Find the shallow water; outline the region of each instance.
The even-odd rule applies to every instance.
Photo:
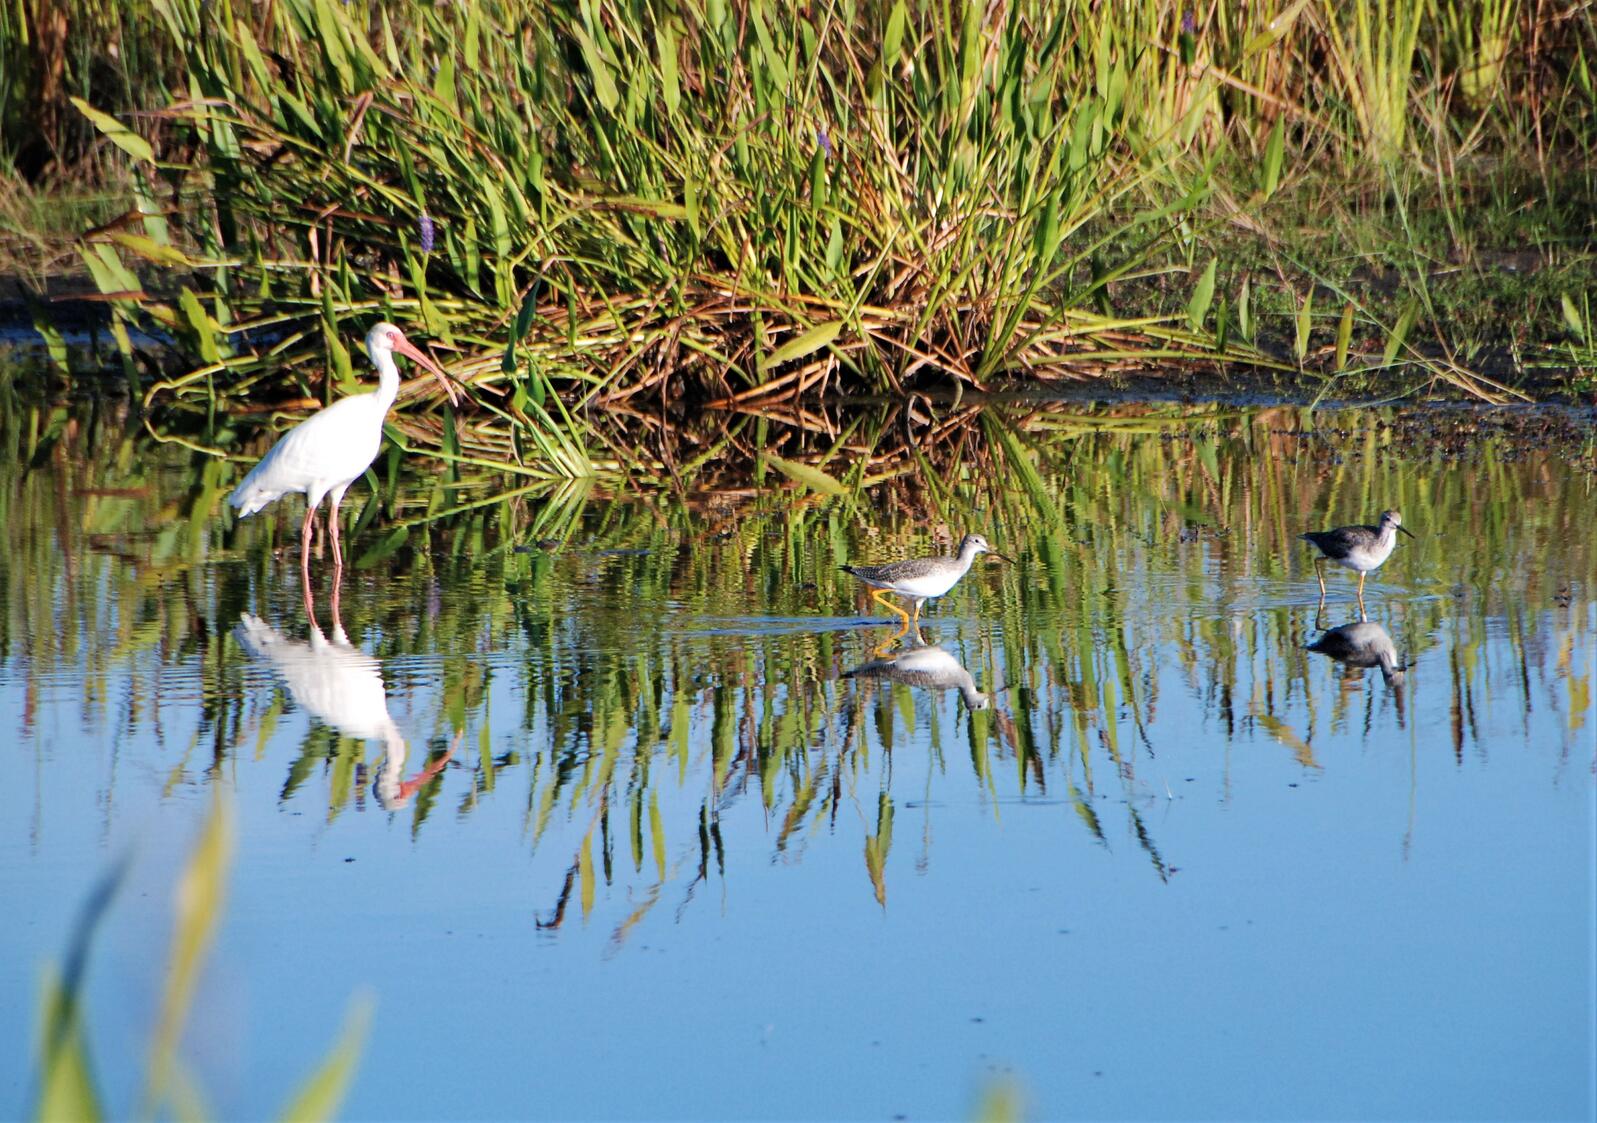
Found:
[[[332,1042],[354,995],[371,995],[376,1013],[344,1114],[360,1118],[941,1118],[969,1116],[985,1089],[1012,1086],[1036,1117],[1578,1118],[1594,1111],[1594,821],[1597,499],[1590,434],[1544,440],[1461,413],[1441,427],[1390,411],[1075,406],[989,414],[965,455],[879,485],[859,507],[792,502],[782,485],[659,501],[567,486],[433,517],[491,496],[487,480],[386,469],[334,620],[323,575],[309,619],[298,586],[293,506],[234,528],[220,507],[234,469],[176,446],[154,446],[107,420],[19,419],[6,428],[0,702],[17,723],[0,815],[0,1078],[0,1111],[26,1110],[40,978],[65,953],[95,879],[125,855],[131,863],[96,941],[85,998],[96,1073],[115,1112],[133,1110],[163,984],[173,885],[216,793],[234,810],[237,844],[223,923],[195,1004],[184,1054],[216,1112],[231,1118],[276,1113]],[[891,634],[837,564],[937,549],[968,526],[1015,559],[982,563],[923,619],[928,648],[874,648]],[[1364,647],[1391,639],[1393,674],[1306,650],[1358,616],[1352,575],[1333,569],[1323,613],[1302,530],[1372,519],[1392,505],[1416,534],[1368,584]]]

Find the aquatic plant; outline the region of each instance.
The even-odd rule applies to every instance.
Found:
[[[195,998],[201,970],[222,914],[233,847],[232,815],[219,788],[174,894],[174,921],[159,1017],[149,1051],[138,1118],[155,1119],[167,1112],[178,1118],[216,1118],[192,1073],[182,1064],[179,1044]],[[71,1120],[80,1123],[135,1116],[131,1106],[111,1110],[96,1082],[90,1047],[85,978],[94,938],[126,872],[126,860],[110,868],[91,892],[75,932],[65,972],[46,976],[34,1115],[39,1121]],[[338,1041],[285,1108],[282,1119],[300,1121],[334,1118],[361,1052],[370,1009],[358,1004]]]
[[[148,33],[136,92],[79,87],[60,96],[130,168],[128,213],[85,233],[80,259],[112,309],[115,337],[141,394],[128,328],[155,324],[199,364],[153,387],[151,401],[213,410],[221,399],[307,404],[350,382],[349,342],[378,316],[418,325],[477,389],[459,447],[567,477],[625,457],[588,428],[595,408],[813,402],[838,389],[900,395],[926,386],[1082,377],[1134,363],[1330,366],[1312,344],[1313,300],[1297,291],[1284,318],[1229,299],[1248,274],[1229,239],[1243,228],[1282,277],[1302,271],[1261,205],[1315,178],[1325,150],[1343,156],[1330,215],[1342,222],[1341,187],[1377,201],[1412,190],[1397,169],[1371,180],[1361,162],[1423,169],[1448,199],[1462,195],[1455,159],[1490,134],[1503,154],[1549,128],[1585,147],[1590,84],[1578,28],[1510,3],[1477,14],[1397,0],[1194,8],[1159,0],[1127,4],[834,2],[796,9],[755,0],[696,0],[608,6],[501,0],[418,8],[292,0],[262,8],[152,0],[117,18]],[[1396,341],[1396,348],[1336,347],[1336,368],[1356,372],[1400,362],[1473,393],[1501,393],[1419,331],[1437,314],[1422,293],[1415,310],[1358,308],[1349,326]],[[1524,81],[1547,87],[1553,58],[1570,64],[1557,96],[1524,96]],[[1541,44],[1528,57],[1481,56],[1518,36]],[[0,21],[0,45],[14,52],[27,27]],[[1288,347],[1255,347],[1263,317]],[[1466,97],[1438,95],[1454,77]]]

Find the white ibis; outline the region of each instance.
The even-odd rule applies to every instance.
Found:
[[[401,383],[393,355],[396,351],[413,359],[435,375],[453,404],[457,393],[442,371],[393,324],[383,322],[372,328],[366,338],[366,350],[379,375],[379,388],[374,392],[349,396],[326,407],[286,433],[234,489],[228,500],[243,519],[257,512],[287,493],[303,492],[307,501],[302,533],[302,572],[308,576],[310,539],[315,512],[324,497],[330,499],[328,519],[336,571],[342,570],[338,514],[345,491],[374,461],[380,448],[384,421]]]

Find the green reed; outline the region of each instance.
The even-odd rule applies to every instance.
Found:
[[[139,17],[158,29],[151,54],[181,58],[132,122],[77,104],[133,166],[130,214],[91,233],[79,248],[83,265],[111,304],[124,353],[132,321],[154,322],[199,364],[149,390],[148,401],[214,410],[220,400],[321,400],[354,384],[360,363],[351,343],[379,315],[419,326],[476,399],[446,449],[567,478],[642,467],[591,425],[595,415],[662,402],[753,407],[818,401],[842,389],[899,395],[923,385],[1078,377],[1129,362],[1277,364],[1256,347],[1252,310],[1233,307],[1215,233],[1235,221],[1238,201],[1302,178],[1321,148],[1427,163],[1410,120],[1423,108],[1420,29],[1440,18],[1429,5],[1275,3],[1197,13],[1161,0],[1124,5],[831,2],[799,13],[764,0],[694,0],[613,6],[498,0],[412,9],[298,0],[261,8],[152,0]],[[1442,66],[1469,67],[1470,106],[1510,96],[1462,46],[1497,41],[1532,15],[1510,5],[1476,25],[1448,10]],[[1408,360],[1478,394],[1495,390],[1372,313],[1365,318],[1399,345],[1381,361]],[[1429,129],[1450,154],[1460,131],[1443,103]],[[1320,364],[1301,331],[1298,365]],[[431,444],[450,429],[417,423]],[[1278,258],[1278,237],[1250,217]]]
[[[75,931],[65,972],[46,975],[33,1117],[41,1121],[71,1120],[86,1123],[108,1118],[214,1118],[195,1076],[182,1061],[180,1044],[189,1015],[195,1006],[202,970],[223,912],[234,843],[232,814],[220,789],[180,876],[175,897],[173,927],[158,1020],[151,1037],[140,1107],[111,1110],[98,1086],[90,1045],[91,1022],[84,985],[89,956],[128,869],[126,858],[106,872],[91,893]],[[293,1096],[281,1115],[285,1120],[306,1121],[334,1118],[354,1073],[370,1016],[369,1003],[355,1007],[341,1036],[318,1067]]]

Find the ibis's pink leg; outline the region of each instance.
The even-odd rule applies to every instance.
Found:
[[[341,632],[342,628],[340,612],[340,600],[342,573],[341,568],[335,567],[333,583],[331,593],[331,611],[335,632]]]
[[[460,741],[458,734],[454,742],[440,759],[429,764],[412,779],[401,784],[396,802],[401,803],[407,801],[425,784],[440,773],[449,762]]]
[[[315,510],[315,506],[308,503],[304,520],[302,526],[302,548],[301,552],[302,572],[308,595],[309,581],[309,558]]]
[[[341,573],[343,565],[340,542],[340,509],[341,497],[335,499],[328,513],[335,570],[335,574]]]

